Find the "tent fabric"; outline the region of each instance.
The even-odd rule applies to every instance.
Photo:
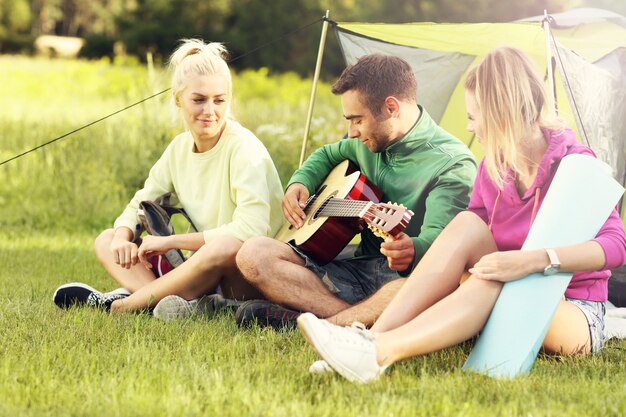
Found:
[[[413,66],[418,82],[418,100],[441,126],[465,142],[478,158],[482,158],[482,150],[465,129],[467,123],[463,86],[467,69],[493,48],[506,45],[523,49],[538,66],[543,73],[547,74],[546,43],[545,34],[537,16],[526,22],[457,24],[435,23],[386,24],[378,23],[337,23],[335,29],[347,63],[351,64],[360,56],[374,52],[396,54],[406,59]],[[580,141],[591,146],[601,159],[611,166],[615,179],[622,184],[626,184],[626,97],[626,18],[616,14],[596,9],[577,9],[552,16],[559,26],[551,31],[557,53],[552,58],[558,65],[555,75],[555,91],[558,114],[570,126],[576,130]],[[621,211],[626,220],[626,210]]]
[[[541,28],[535,23],[469,24],[449,24],[417,23],[403,24],[337,23],[336,30],[347,64],[352,64],[359,57],[366,54],[379,51],[391,54],[398,45],[423,52],[413,55],[410,61],[416,74],[418,85],[418,102],[426,108],[436,122],[467,144],[478,159],[482,157],[482,148],[473,140],[473,136],[466,131],[466,114],[463,83],[467,69],[494,47],[505,45],[515,46],[528,52],[538,66],[545,69],[545,36]],[[448,72],[441,70],[455,65],[454,61],[443,63],[443,57],[452,57],[452,55],[439,55],[438,65],[433,65],[431,60],[435,53],[441,52],[449,54],[458,53],[472,58],[470,65],[458,68],[458,71]],[[455,85],[454,90],[447,101],[445,97],[450,94],[446,89],[440,93],[435,84]],[[569,109],[568,101],[564,100],[559,107]],[[432,109],[433,103],[443,103]]]
[[[568,74],[567,81],[570,87],[566,89],[570,102],[576,102],[574,114],[579,133],[588,140],[590,146],[600,159],[608,163],[613,168],[613,176],[622,184],[626,184],[626,117],[626,84],[623,77],[621,80],[600,66],[589,63],[567,48],[558,45],[559,59],[559,69],[563,72]],[[620,58],[626,58],[623,54]]]
[[[433,119],[437,121],[441,120],[459,80],[475,59],[475,55],[469,55],[458,52],[442,52],[380,42],[345,32],[341,34],[343,51],[346,61],[351,63],[356,61],[358,57],[370,53],[383,53],[401,56],[411,64],[417,80],[430,80],[418,85],[418,94],[421,100],[421,104],[425,106]],[[443,72],[449,76],[443,77],[434,76],[439,72]]]
[[[626,28],[626,17],[620,15],[614,12],[606,10],[594,8],[580,8],[561,13],[551,14],[550,16],[553,20],[552,26],[558,28],[576,26],[583,24],[598,22],[602,23],[607,21],[615,23]],[[544,19],[544,14],[536,16],[520,19],[516,22],[542,22]]]

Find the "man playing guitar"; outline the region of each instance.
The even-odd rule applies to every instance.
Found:
[[[324,146],[313,153],[291,177],[282,205],[285,218],[295,229],[305,227],[307,201],[335,166],[346,160],[356,165],[368,180],[383,193],[382,200],[401,204],[414,213],[404,232],[384,241],[365,228],[361,233],[361,241],[353,257],[349,259],[334,260],[324,265],[316,262],[296,247],[279,240],[263,237],[254,237],[246,241],[237,255],[237,264],[247,281],[260,290],[268,300],[252,300],[242,303],[236,314],[237,323],[244,326],[256,321],[260,326],[293,327],[300,312],[309,312],[340,325],[349,325],[355,321],[371,325],[400,288],[403,282],[440,232],[455,215],[467,207],[476,171],[475,158],[463,143],[439,127],[416,101],[417,85],[411,66],[401,58],[376,54],[362,57],[354,65],[347,67],[332,88],[333,93],[341,96],[343,113],[349,125],[349,139]]]

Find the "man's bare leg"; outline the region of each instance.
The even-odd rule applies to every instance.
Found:
[[[385,284],[375,293],[366,299],[334,315],[327,318],[328,321],[341,326],[347,326],[352,324],[353,322],[358,321],[369,327],[375,322],[383,311],[389,304],[398,292],[407,279],[399,278]]]
[[[323,283],[315,273],[306,268],[304,260],[288,245],[277,240],[265,237],[254,237],[245,242],[237,255],[237,265],[247,281],[262,292],[269,301],[300,311],[311,312],[319,317],[327,317],[332,316],[348,308],[350,304],[335,296]]]

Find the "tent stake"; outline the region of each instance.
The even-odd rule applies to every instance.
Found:
[[[552,65],[552,55],[550,43],[550,21],[551,17],[548,15],[547,10],[544,9],[544,18],[542,22],[542,25],[544,29],[546,45],[547,74],[547,76],[549,93],[547,97],[547,107],[549,111],[550,116],[555,117],[556,115],[556,109],[555,88],[554,75]]]
[[[326,10],[326,12],[323,23],[317,59],[314,75],[308,112],[304,131],[304,135],[298,167],[301,167],[304,161],[311,122],[316,93],[316,89],[319,77],[327,32],[329,15],[329,10]]]

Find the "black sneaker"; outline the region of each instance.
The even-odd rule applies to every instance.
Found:
[[[297,311],[291,310],[273,303],[267,300],[250,300],[241,304],[237,310],[235,316],[236,323],[241,327],[249,327],[256,323],[261,327],[271,327],[277,330],[284,328],[293,329],[297,326],[297,318],[301,313]]]
[[[85,284],[81,283],[70,283],[61,286],[56,290],[53,296],[54,303],[60,308],[68,308],[74,305],[79,306],[84,305],[109,310],[112,303],[116,300],[125,298],[130,294],[126,291],[115,291],[104,294]]]

